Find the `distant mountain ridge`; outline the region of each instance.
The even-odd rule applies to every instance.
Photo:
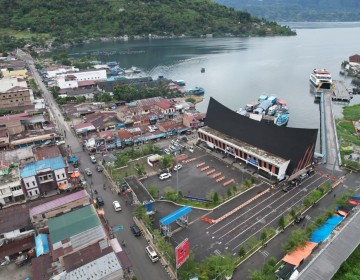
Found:
[[[265,18],[269,20],[282,21],[299,21],[313,21],[317,22],[326,21],[332,22],[341,21],[347,22],[352,21],[360,21],[360,0],[213,0],[220,4],[235,8],[235,9],[248,12],[253,15],[261,18]]]
[[[237,11],[209,0],[106,0],[0,0],[0,35],[10,30],[6,35],[22,32],[35,35],[44,34],[49,37],[56,39],[54,44],[60,44],[68,42],[74,42],[78,43],[90,38],[121,36],[125,35],[132,36],[147,36],[151,35],[166,36],[198,36],[208,34],[215,36],[251,36],[296,35],[293,31],[286,27],[279,26],[274,22],[259,19],[246,12]],[[0,37],[0,46],[2,41]]]

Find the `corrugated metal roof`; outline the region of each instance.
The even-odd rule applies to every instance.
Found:
[[[123,279],[123,271],[121,266],[114,252],[108,254],[93,261],[74,270],[67,273],[63,279],[66,280],[79,279],[80,276],[82,280],[83,279],[104,279],[111,276],[111,279]]]
[[[59,156],[60,157],[46,159],[34,162],[28,164],[24,164],[22,169],[20,169],[20,174],[22,178],[30,177],[31,176],[35,176],[37,173],[37,171],[50,168],[51,170],[55,170],[66,167],[65,166],[65,164],[62,158]]]
[[[79,209],[60,216],[55,218],[49,219],[48,224],[50,235],[50,239],[52,244],[56,243],[67,238],[69,238],[87,230],[95,227],[99,225],[100,221],[94,208],[92,205],[88,205]]]
[[[30,216],[30,218],[41,213],[43,213],[61,206],[68,203],[72,202],[85,197],[89,197],[89,194],[85,191],[87,190],[82,190],[77,192],[76,192],[54,200],[32,208],[29,210]]]

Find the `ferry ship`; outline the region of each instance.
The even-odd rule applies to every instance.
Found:
[[[325,69],[320,70],[318,69],[314,69],[312,73],[310,75],[310,83],[317,89],[324,89],[331,90],[333,87],[333,83],[331,75],[331,73]]]

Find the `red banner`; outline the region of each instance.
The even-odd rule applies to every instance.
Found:
[[[181,267],[189,257],[189,242],[188,238],[182,242],[175,248],[176,262],[176,267],[177,269]]]

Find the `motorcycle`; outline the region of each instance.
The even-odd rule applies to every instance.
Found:
[[[97,196],[98,192],[97,189],[96,191],[95,189],[94,192]]]

